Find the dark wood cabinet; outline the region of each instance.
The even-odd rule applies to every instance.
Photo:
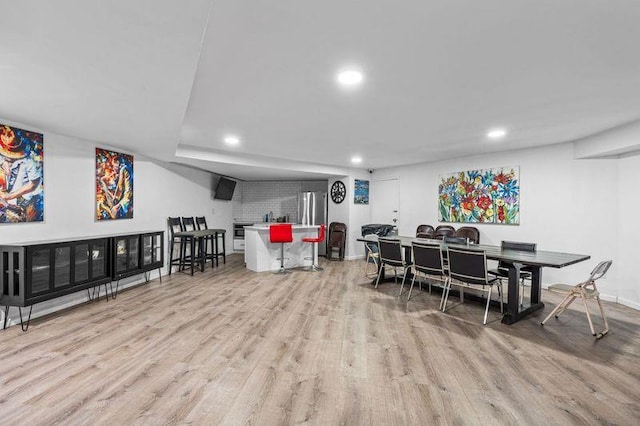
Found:
[[[148,231],[142,232],[64,241],[48,241],[0,246],[0,304],[5,307],[5,328],[9,306],[21,308],[26,307],[48,300],[115,281],[119,282],[123,278],[162,268],[164,264],[164,231]],[[115,294],[112,287],[112,298],[117,294],[117,284]]]
[[[130,234],[125,234],[112,237],[112,251],[113,255],[112,274],[112,280],[116,281],[126,277],[161,268],[164,263],[164,231],[149,232]]]
[[[0,299],[1,305],[23,307],[110,282],[111,276],[109,265],[109,237],[92,239],[60,242],[43,242],[14,246],[0,246],[0,269],[2,273],[2,292]]]

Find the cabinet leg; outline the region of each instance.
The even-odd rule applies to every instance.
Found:
[[[111,293],[111,298],[115,300],[117,296],[118,292],[119,284],[119,280],[117,280],[116,283],[115,293],[113,287],[113,282],[110,283]]]
[[[20,321],[21,327],[23,332],[25,332],[28,330],[30,322],[32,311],[33,305],[30,306],[29,314],[27,319],[26,326],[25,325],[23,321],[22,312],[22,311],[21,307],[17,308],[19,309]]]
[[[90,289],[87,289],[88,295],[88,300],[92,302],[100,298],[99,297],[100,286],[94,286],[94,287]]]
[[[3,326],[3,330],[6,329],[7,324],[8,320],[8,318],[9,306],[5,306],[4,315]]]
[[[161,266],[159,269],[158,267],[159,279],[160,283],[162,283]]]

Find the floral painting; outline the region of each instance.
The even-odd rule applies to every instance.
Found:
[[[483,223],[509,224],[519,225],[520,193],[519,166],[459,172],[452,173],[440,176],[440,182],[438,190],[439,220],[445,222]]]
[[[354,204],[369,204],[369,180],[363,180],[355,179],[354,200]]]
[[[33,222],[42,222],[44,218],[43,134],[14,127],[0,124],[0,223]]]
[[[96,220],[103,220],[133,218],[133,156],[103,149],[96,148]]]

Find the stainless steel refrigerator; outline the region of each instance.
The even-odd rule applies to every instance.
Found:
[[[303,192],[298,194],[298,223],[305,225],[317,225],[326,224],[327,216],[327,192]],[[326,237],[325,242],[318,244],[318,255],[326,256]]]

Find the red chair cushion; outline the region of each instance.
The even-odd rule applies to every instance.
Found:
[[[293,242],[292,225],[290,224],[280,224],[276,225],[270,225],[269,229],[270,235],[270,243],[288,243]]]
[[[325,237],[325,226],[326,225],[322,224],[319,229],[319,235],[316,237],[306,237],[302,239],[303,242],[318,243],[323,241]]]

